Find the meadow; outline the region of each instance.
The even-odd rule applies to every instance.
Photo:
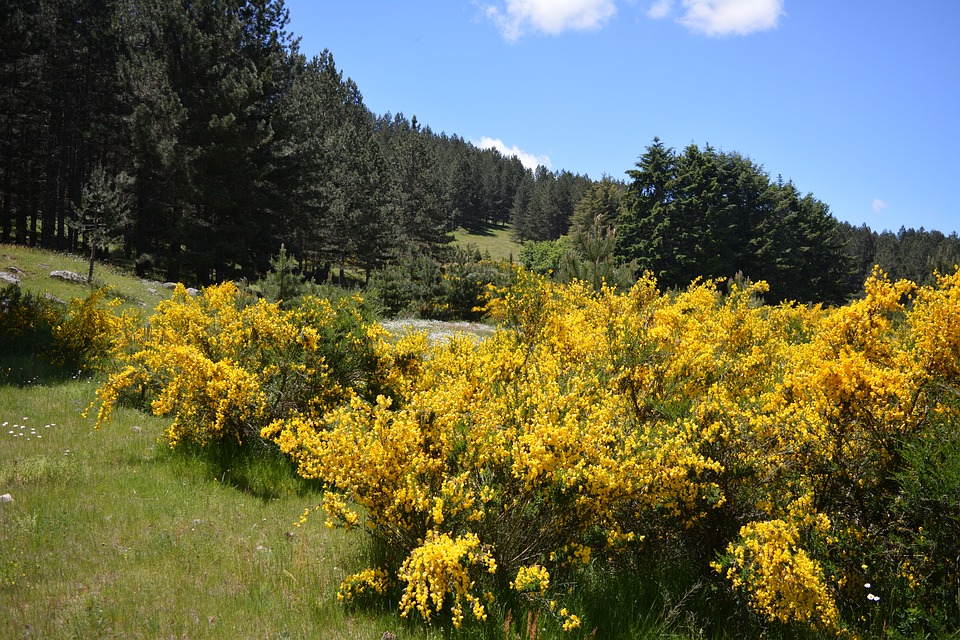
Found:
[[[361,566],[370,552],[362,538],[322,527],[293,527],[305,504],[318,500],[315,488],[299,480],[281,462],[267,455],[213,456],[203,451],[173,453],[160,439],[166,421],[134,410],[119,409],[110,428],[95,432],[91,420],[80,416],[92,398],[94,383],[88,378],[58,384],[0,388],[0,490],[13,496],[13,503],[0,504],[0,608],[4,637],[91,638],[377,638],[391,629],[401,638],[428,638],[430,634],[418,630],[398,631],[398,616],[386,611],[348,612],[337,603],[336,592],[343,574]]]
[[[514,241],[511,236],[513,230],[508,226],[489,226],[485,228],[472,230],[461,228],[454,232],[454,243],[460,246],[469,246],[474,247],[483,255],[489,255],[493,260],[510,261],[516,261],[519,256],[522,245]]]

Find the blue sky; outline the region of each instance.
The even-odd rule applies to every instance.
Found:
[[[330,49],[339,68],[356,82],[368,107],[377,114],[401,112],[438,132],[456,134],[481,146],[495,145],[532,165],[538,163],[599,178],[604,174],[623,179],[655,136],[677,151],[692,143],[747,155],[773,178],[779,175],[829,205],[835,217],[878,230],[911,227],[960,232],[960,3],[956,0],[526,0],[342,1],[287,0],[292,30],[308,56]]]

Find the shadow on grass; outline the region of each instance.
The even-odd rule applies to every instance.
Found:
[[[37,354],[19,350],[0,349],[0,386],[8,386],[20,388],[38,385],[50,386],[62,383],[78,377],[79,373],[54,364]]]
[[[491,237],[495,236],[497,231],[502,231],[505,227],[501,225],[497,224],[483,223],[485,224],[478,224],[462,227],[467,234],[476,236]]]
[[[205,478],[234,488],[240,491],[254,496],[266,502],[288,496],[304,496],[321,493],[323,486],[319,481],[305,479],[298,475],[296,466],[291,459],[283,454],[275,447],[261,440],[239,443],[232,441],[220,441],[203,446],[192,443],[181,443],[174,450],[163,446],[161,455],[185,461],[197,466]]]

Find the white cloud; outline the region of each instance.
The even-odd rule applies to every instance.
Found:
[[[783,7],[784,0],[682,0],[683,14],[678,21],[695,32],[713,36],[718,36],[734,34],[743,35],[776,27],[780,16],[784,14]]]
[[[888,203],[880,199],[876,198],[872,200],[872,208],[873,212],[877,213],[881,212],[888,207]]]
[[[500,139],[495,139],[488,137],[482,137],[479,141],[474,143],[478,147],[482,149],[495,149],[505,157],[516,156],[520,161],[524,167],[533,170],[542,165],[549,169],[552,165],[549,156],[539,156],[522,151],[517,146],[509,147]]]
[[[497,24],[506,40],[514,42],[530,30],[555,35],[568,30],[583,30],[598,29],[617,12],[614,0],[503,0],[503,2],[485,7],[487,15]]]
[[[647,11],[647,16],[652,19],[661,19],[667,17],[672,10],[672,0],[658,0],[652,4]]]

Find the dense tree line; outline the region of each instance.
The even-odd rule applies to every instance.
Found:
[[[856,227],[847,223],[840,223],[840,231],[845,239],[847,250],[854,260],[853,288],[858,288],[876,264],[894,279],[906,279],[922,284],[933,283],[933,274],[937,272],[944,274],[952,272],[960,262],[960,238],[955,231],[948,236],[939,231],[901,227],[896,233],[888,230],[877,232],[864,225]]]
[[[567,236],[566,276],[599,281],[650,269],[664,287],[680,287],[697,277],[731,277],[738,273],[771,282],[771,298],[838,301],[855,292],[874,262],[895,275],[921,280],[960,261],[957,237],[923,230],[879,233],[838,223],[825,204],[779,178],[773,180],[745,156],[690,145],[679,153],[655,139],[623,182],[523,166],[520,160],[431,129],[401,114],[373,115],[365,105],[359,88],[338,69],[330,51],[308,59],[287,29],[288,13],[282,0],[10,0],[0,18],[0,133],[0,241],[95,254],[98,246],[119,251],[143,274],[201,283],[263,275],[283,244],[304,275],[343,282],[347,270],[366,274],[417,257],[449,260],[450,231],[510,225],[518,242],[554,241]]]
[[[516,158],[481,149],[458,137],[437,134],[400,114],[377,116],[369,112],[355,83],[339,71],[329,51],[308,60],[286,28],[289,16],[282,0],[213,0],[199,4],[185,0],[12,0],[1,17],[0,77],[5,87],[0,104],[0,240],[71,251],[120,237],[125,255],[145,273],[152,270],[169,278],[204,282],[263,273],[282,243],[314,276],[341,275],[348,265],[369,272],[405,254],[441,252],[454,228],[505,224],[527,217],[517,193],[539,193],[538,184],[569,182],[565,174],[532,173]],[[82,203],[102,200],[93,191],[122,184],[126,215],[111,221],[113,234],[89,227]],[[541,206],[536,215],[552,224],[552,233],[565,231],[575,192],[556,199],[564,211],[557,215]]]

